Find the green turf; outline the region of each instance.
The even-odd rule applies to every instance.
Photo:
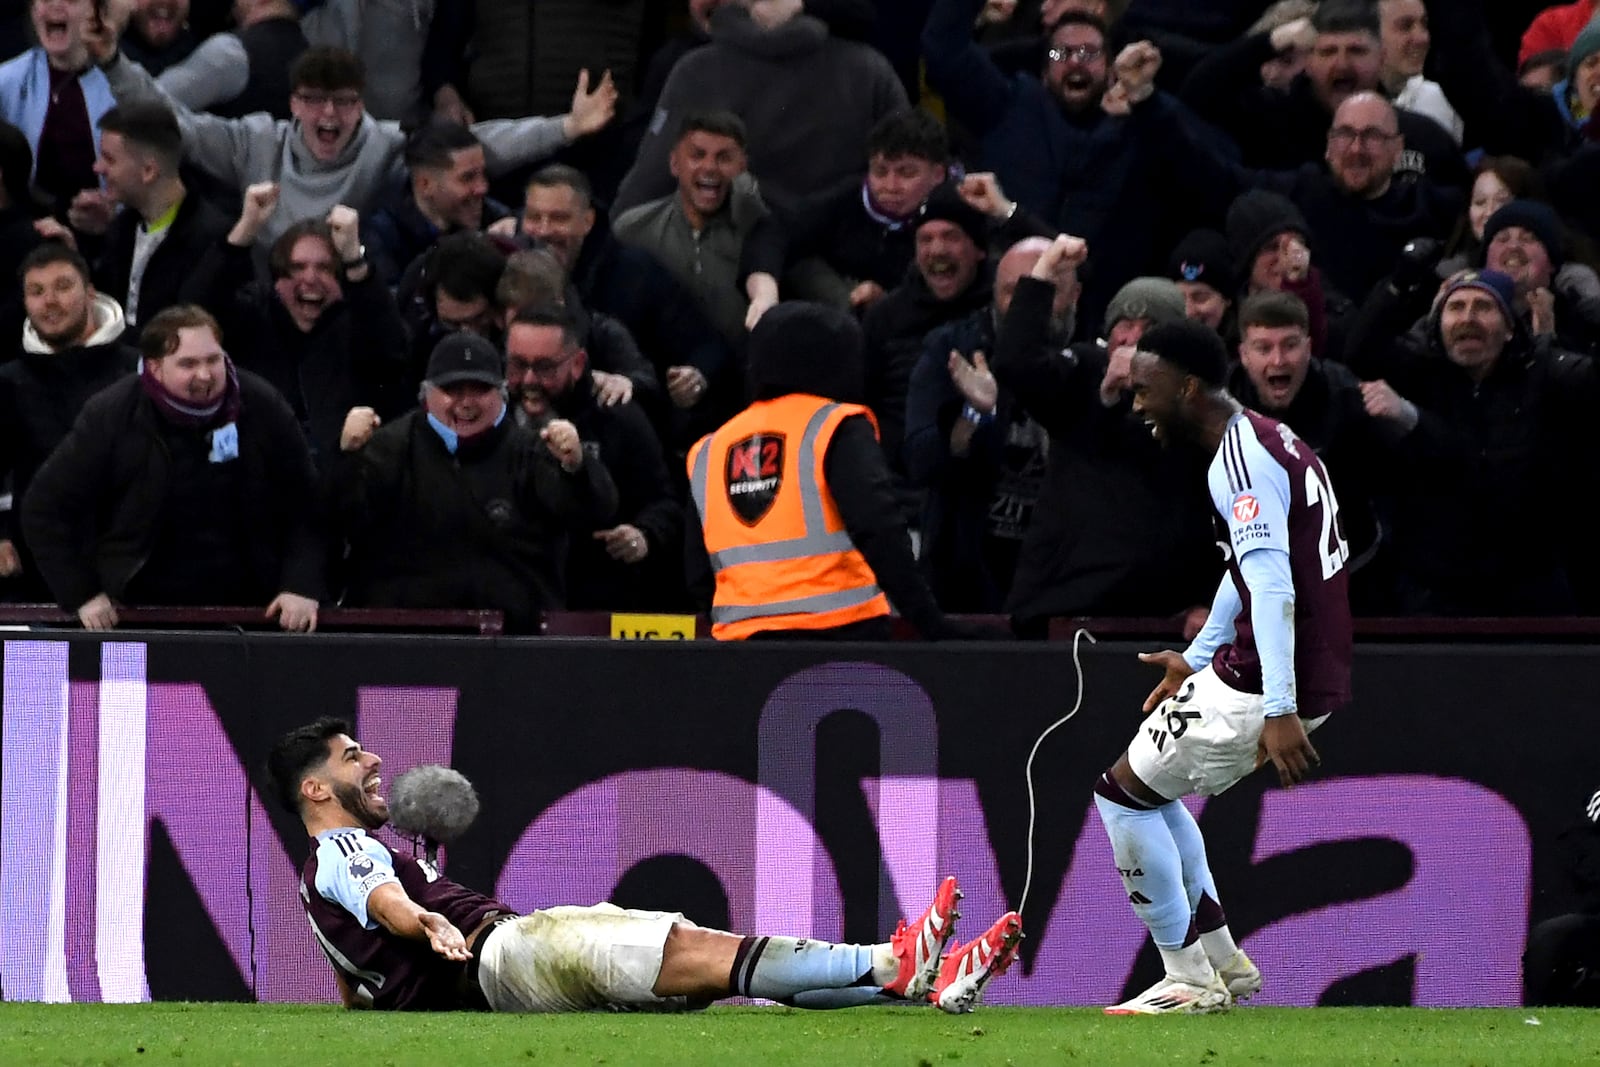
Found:
[[[0,1063],[8,1067],[39,1065],[161,1064],[377,1067],[532,1064],[749,1064],[757,1067],[878,1065],[1063,1064],[1079,1065],[1386,1064],[1496,1067],[1526,1064],[1600,1064],[1600,1012],[1583,1010],[1239,1009],[1225,1015],[1190,1018],[1108,1018],[1091,1009],[986,1009],[960,1018],[912,1008],[868,1009],[820,1013],[773,1008],[722,1008],[687,1016],[583,1016],[389,1015],[350,1013],[335,1008],[225,1004],[170,1004],[127,1006],[2,1004],[0,1008]]]

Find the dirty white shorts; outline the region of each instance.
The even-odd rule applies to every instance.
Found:
[[[1258,745],[1264,722],[1264,696],[1242,692],[1225,684],[1210,665],[1187,678],[1178,694],[1164,701],[1146,717],[1128,748],[1129,763],[1135,775],[1158,794],[1169,799],[1198,794],[1207,796],[1220,794],[1259,767]],[[1326,720],[1327,715],[1301,721],[1308,735]]]
[[[692,925],[679,913],[626,910],[606,902],[589,907],[563,906],[536,911],[494,927],[479,946],[478,980],[491,1009],[496,1012],[661,1011],[685,1010],[685,997],[659,998],[652,991],[661,970],[665,942],[673,924]]]

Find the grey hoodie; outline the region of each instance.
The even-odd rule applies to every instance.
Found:
[[[327,164],[317,160],[304,140],[298,120],[281,121],[261,112],[233,120],[191,111],[168,96],[139,64],[121,54],[103,70],[118,101],[161,99],[175,111],[183,136],[186,157],[201,169],[241,191],[256,182],[275,181],[280,187],[278,207],[263,228],[258,243],[267,247],[295,222],[308,218],[324,218],[333,207],[344,203],[366,218],[379,204],[381,197],[402,182],[405,135],[397,122],[379,121],[364,113],[354,136],[337,159]],[[567,143],[561,116],[477,122],[470,129],[484,145],[489,172],[493,175],[548,156]]]

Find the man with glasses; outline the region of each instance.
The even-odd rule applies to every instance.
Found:
[[[1364,0],[1323,0],[1308,24],[1299,20],[1219,49],[1197,64],[1181,90],[1185,102],[1236,140],[1245,166],[1286,170],[1322,158],[1334,113],[1353,95],[1380,91],[1383,67],[1380,24],[1376,6]],[[1397,112],[1395,128],[1404,135],[1406,150],[1396,161],[1399,172],[1408,176],[1429,176],[1438,184],[1465,188],[1471,180],[1452,135],[1432,119],[1403,109]],[[1262,63],[1309,40],[1304,72],[1295,78],[1286,92],[1265,87],[1258,76]]]
[[[1211,153],[1196,141],[1189,176],[1192,194],[1201,199],[1212,189],[1220,206],[1251,189],[1263,188],[1283,194],[1295,203],[1304,217],[1317,251],[1317,264],[1326,284],[1348,299],[1360,302],[1392,269],[1407,242],[1422,237],[1442,239],[1448,235],[1465,204],[1461,190],[1440,184],[1427,175],[1404,174],[1400,162],[1407,148],[1396,108],[1373,91],[1350,94],[1338,107],[1326,135],[1324,163],[1307,163],[1294,170],[1261,171],[1244,168]]]
[[[980,139],[972,169],[992,171],[1011,199],[1057,228],[1083,237],[1097,250],[1094,276],[1086,279],[1078,311],[1087,330],[1097,330],[1106,305],[1123,283],[1163,265],[1155,250],[1166,248],[1174,237],[1208,220],[1192,212],[1183,175],[1188,161],[1173,152],[1189,142],[1177,132],[1195,120],[1180,103],[1155,87],[1162,56],[1150,42],[1138,41],[1113,58],[1104,22],[1090,14],[1068,10],[1050,28],[1044,62],[1038,73],[1006,74],[970,32],[982,0],[936,0],[922,35],[929,83],[944,96],[949,115]]]
[[[261,180],[279,182],[281,207],[258,237],[268,247],[294,222],[310,217],[324,217],[338,203],[369,215],[381,196],[401,182],[406,137],[398,123],[376,121],[364,109],[365,70],[358,57],[343,49],[317,46],[304,52],[290,70],[290,121],[277,120],[261,113],[230,120],[191,111],[167,97],[178,116],[188,160],[224,184],[242,190]],[[604,127],[614,114],[617,92],[608,71],[591,90],[588,71],[582,71],[567,115],[481,122],[470,128],[483,144],[491,175],[549,156],[568,143]],[[90,55],[103,71],[118,102],[167,96],[139,65],[120,53],[116,42],[121,29],[110,17],[85,34]]]
[[[541,611],[564,607],[563,576],[569,539],[609,525],[617,505],[617,491],[594,445],[583,442],[571,421],[552,418],[535,432],[508,418],[504,362],[498,348],[477,335],[462,330],[440,339],[429,358],[419,408],[385,426],[371,407],[354,407],[346,417],[329,495],[337,525],[349,544],[347,604],[378,607],[501,610],[510,631],[536,633]]]
[[[614,519],[601,528],[573,536],[566,564],[567,606],[574,610],[647,611],[682,610],[688,607],[683,571],[683,509],[670,477],[662,446],[644,412],[635,403],[602,404],[596,397],[588,355],[580,340],[580,326],[572,313],[561,306],[537,305],[521,309],[512,319],[506,335],[507,383],[516,423],[537,430],[557,419],[571,420],[583,441],[594,443],[617,488],[619,503]]]

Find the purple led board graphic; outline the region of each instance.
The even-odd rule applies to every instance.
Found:
[[[964,729],[935,697],[945,683],[880,663],[816,663],[753,682],[741,733],[715,735],[730,752],[725,768],[641,764],[635,755],[609,756],[589,723],[511,725],[493,715],[540,713],[506,696],[526,692],[527,665],[519,660],[481,685],[382,684],[383,667],[335,695],[315,673],[273,684],[303,686],[302,708],[352,708],[362,743],[383,756],[386,781],[421,763],[467,761],[485,803],[473,878],[517,908],[605,900],[639,863],[684,856],[715,877],[736,930],[841,939],[864,904],[884,931],[901,915],[917,914],[942,873],[960,876],[968,925],[984,922],[1015,904],[1022,845],[1016,812],[996,823],[997,797],[1020,776],[1025,747],[998,746],[1005,763],[991,772],[951,773],[947,739]],[[223,684],[151,676],[155,641],[100,643],[97,679],[72,678],[66,641],[12,640],[4,644],[4,711],[0,747],[0,980],[7,1000],[130,1002],[151,999],[152,961],[185,937],[213,939],[228,979],[263,1001],[335,1001],[334,985],[297,900],[297,865],[305,850],[250,771],[274,733],[317,712],[218,702]],[[1268,789],[1248,811],[1253,824],[1219,824],[1241,842],[1234,865],[1217,870],[1222,890],[1329,848],[1381,848],[1410,860],[1388,885],[1281,914],[1244,931],[1243,944],[1270,977],[1263,1003],[1315,1005],[1337,982],[1410,961],[1410,1002],[1428,1006],[1513,1005],[1520,999],[1518,965],[1534,895],[1532,830],[1504,794],[1457,773],[1373,773],[1324,778],[1289,792]],[[1049,885],[1034,884],[1027,917],[1030,954],[988,997],[997,1004],[1096,1004],[1116,998],[1134,975],[1148,938],[1129,910],[1086,787],[1055,815],[1062,828]],[[147,928],[157,826],[193,894],[196,929]],[[876,773],[842,777],[827,731],[842,715],[873,730]],[[840,851],[826,823],[846,793],[862,813],[875,858]],[[533,766],[565,769],[574,780],[526,807]],[[651,712],[595,708],[649,731]],[[561,663],[538,661],[543,677],[558,678]],[[1090,747],[1114,753],[1117,742],[1095,737]],[[370,668],[345,662],[348,678]]]

